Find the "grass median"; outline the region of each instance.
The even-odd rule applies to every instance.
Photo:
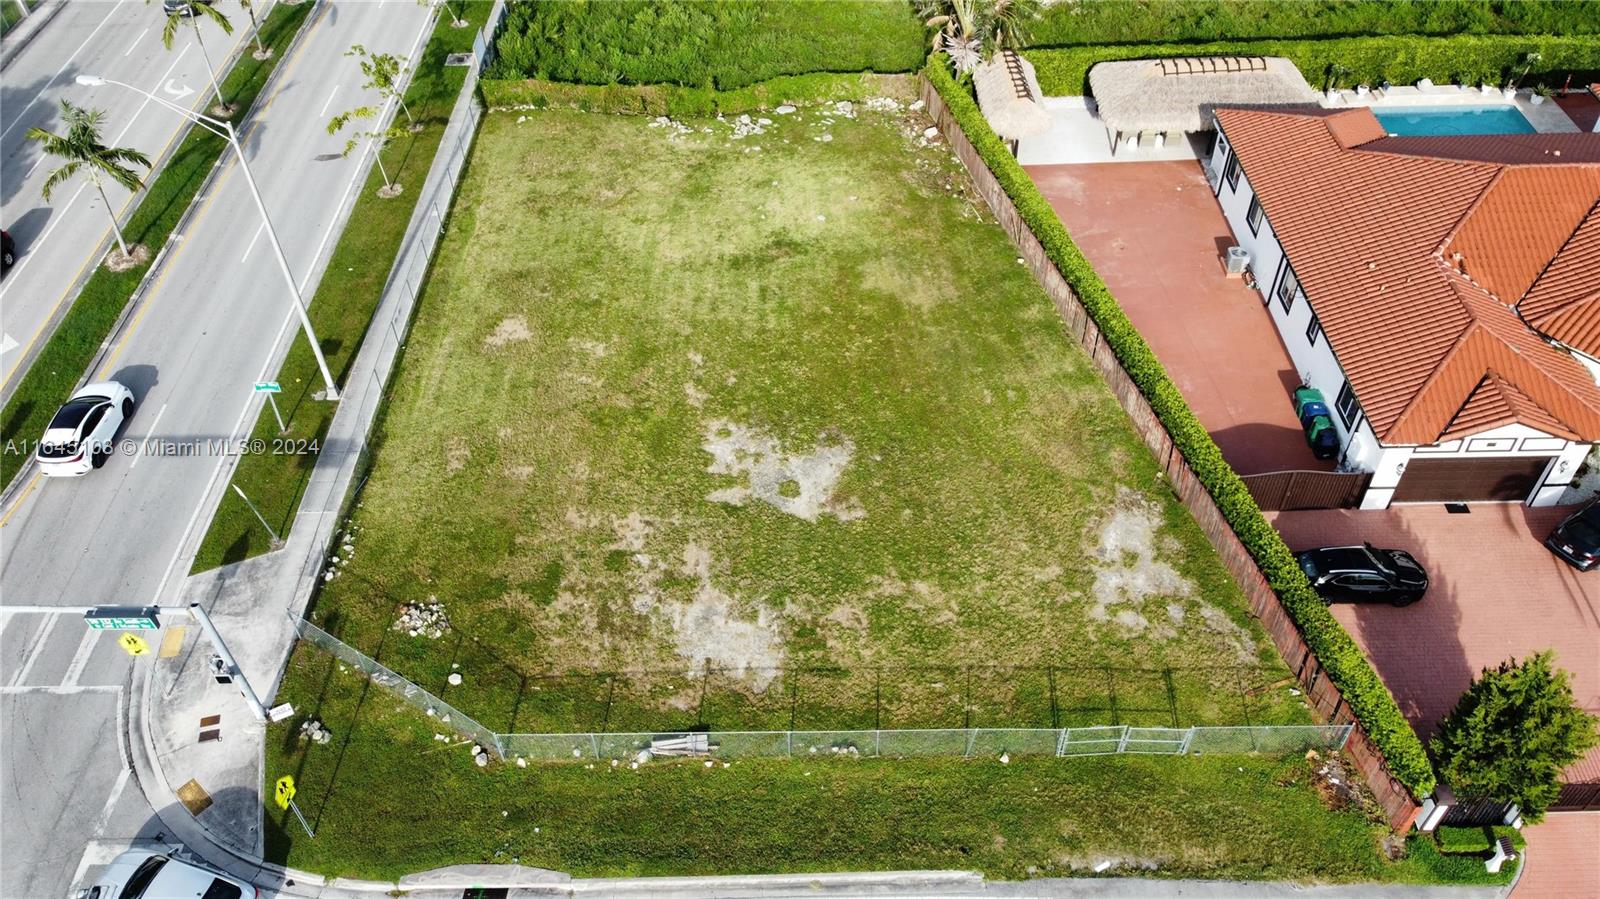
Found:
[[[444,66],[446,55],[470,50],[477,30],[485,23],[493,4],[473,1],[464,5],[468,28],[456,28],[448,15],[441,14],[405,95],[409,109],[422,130],[390,143],[382,152],[390,177],[406,188],[398,197],[383,199],[376,195],[384,180],[374,165],[317,287],[309,311],[334,378],[342,384],[371,321],[468,69]],[[338,407],[311,397],[324,386],[304,333],[297,336],[276,378],[285,391],[277,398],[288,429],[281,436],[270,410],[262,409],[251,436],[269,441],[279,438],[321,442]],[[290,532],[303,489],[317,458],[313,454],[273,456],[259,454],[242,457],[232,479],[281,535]],[[226,491],[194,562],[193,572],[203,571],[258,555],[271,549],[271,537],[236,493]]]
[[[117,273],[99,264],[68,311],[27,370],[0,416],[0,440],[8,449],[0,458],[0,484],[8,484],[28,459],[28,454],[9,450],[39,437],[59,406],[68,398],[154,262]],[[228,144],[225,139],[201,127],[192,127],[146,190],[124,228],[128,243],[149,246],[153,258],[162,248]],[[241,53],[223,83],[223,94],[237,107],[232,122],[239,127],[277,65],[282,61],[293,35],[301,28],[315,4],[277,5],[261,24],[261,41],[277,51],[267,60],[256,60],[250,52]]]

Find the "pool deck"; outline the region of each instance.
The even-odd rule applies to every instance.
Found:
[[[1353,108],[1368,107],[1377,112],[1390,108],[1412,108],[1433,107],[1441,109],[1468,106],[1494,106],[1513,105],[1538,133],[1573,133],[1580,129],[1558,104],[1552,101],[1532,103],[1533,95],[1530,90],[1519,90],[1509,105],[1503,92],[1496,90],[1486,94],[1478,89],[1448,85],[1435,85],[1427,89],[1411,86],[1394,86],[1385,91],[1375,90],[1362,97],[1354,89],[1338,91],[1335,99],[1324,99],[1321,104],[1326,108]]]

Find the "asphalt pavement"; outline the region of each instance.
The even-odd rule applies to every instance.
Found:
[[[188,28],[178,33],[169,52],[160,40],[165,18],[159,5],[136,0],[70,0],[26,44],[9,56],[0,77],[0,224],[16,241],[17,263],[0,284],[0,398],[9,397],[22,371],[49,335],[112,239],[109,217],[99,193],[80,175],[57,187],[48,203],[41,196],[42,185],[58,164],[25,136],[32,126],[57,131],[61,100],[105,111],[102,138],[111,146],[137,148],[159,164],[188,127],[181,117],[137,95],[113,96],[75,84],[77,75],[93,74],[135,85],[198,111],[209,105],[211,87],[203,57]],[[249,40],[249,20],[236,6],[224,10],[235,28],[230,36],[207,19],[200,23],[206,51],[219,69],[240,43]],[[132,194],[117,185],[107,185],[106,195],[120,220],[132,209]]]
[[[127,382],[139,402],[117,453],[103,468],[77,480],[32,477],[0,513],[0,766],[0,803],[28,814],[5,813],[0,855],[0,896],[64,896],[93,853],[157,833],[152,813],[127,786],[124,729],[118,721],[134,667],[153,663],[151,656],[132,662],[116,645],[114,635],[87,631],[75,614],[7,612],[4,606],[155,605],[174,600],[236,457],[220,449],[247,435],[260,406],[251,384],[274,373],[298,324],[247,186],[231,153],[165,256],[156,275],[95,374]],[[420,48],[431,11],[413,2],[391,0],[320,5],[241,138],[297,283],[308,298],[365,166],[365,153],[339,157],[345,138],[326,135],[326,118],[340,108],[378,101],[360,89],[361,74],[344,52],[353,42],[408,58]],[[126,113],[139,109],[142,98],[114,86],[89,89],[79,100]],[[90,4],[112,16],[158,13],[140,3]],[[22,52],[53,45],[50,31],[71,20],[66,9]],[[94,73],[146,86],[156,80],[150,73],[106,71]],[[14,122],[9,91],[20,58],[6,68],[5,122]],[[180,117],[152,103],[137,118]]]

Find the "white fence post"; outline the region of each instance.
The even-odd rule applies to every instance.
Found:
[[[1122,726],[1122,732],[1118,743],[1117,754],[1125,753],[1128,740],[1129,730],[1129,726]]]
[[[1192,725],[1187,731],[1183,739],[1178,752],[1181,755],[1188,754],[1193,740],[1196,735],[1198,728]]]
[[[1069,728],[1061,728],[1058,737],[1056,752],[1056,757],[1063,757],[1068,739]]]

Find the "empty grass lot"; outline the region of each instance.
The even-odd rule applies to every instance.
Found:
[[[650,729],[704,721],[725,729],[847,727],[1053,726],[1061,708],[1091,710],[1061,723],[1300,723],[1304,713],[1274,681],[1288,677],[1198,529],[1172,497],[1121,412],[995,224],[980,220],[957,164],[942,147],[917,147],[923,122],[862,110],[856,119],[810,110],[776,120],[766,133],[734,140],[729,123],[698,123],[688,135],[638,119],[556,111],[489,118],[396,379],[374,468],[355,517],[354,548],[315,606],[319,623],[501,732]],[[391,629],[402,604],[442,602],[453,629],[437,641]],[[981,696],[989,711],[972,722],[965,697]],[[581,676],[596,671],[649,673],[604,680]],[[715,673],[704,701],[696,676]],[[453,669],[466,683],[446,690]]]
[[[986,726],[1121,723],[1298,723],[1308,721],[1285,671],[1198,529],[1172,497],[1113,399],[942,146],[920,145],[924,119],[858,109],[856,119],[811,107],[737,140],[731,122],[692,121],[686,133],[642,119],[563,111],[489,114],[392,388],[373,467],[312,618],[497,731]],[[268,856],[325,873],[385,877],[435,865],[486,861],[552,867],[587,876],[956,867],[1003,877],[1079,873],[1108,858],[1118,872],[1181,876],[1435,881],[1458,873],[1423,846],[1396,864],[1377,853],[1378,826],[1356,811],[1328,811],[1299,756],[1034,759],[733,759],[727,767],[653,761],[637,771],[588,761],[473,767],[467,748],[435,739],[451,729],[305,643],[292,656],[280,696],[298,715],[268,732],[267,780],[294,774],[316,840],[269,807]],[[438,600],[452,624],[438,640],[393,627],[402,606]],[[327,746],[297,740],[299,723],[315,715],[335,734]]]

